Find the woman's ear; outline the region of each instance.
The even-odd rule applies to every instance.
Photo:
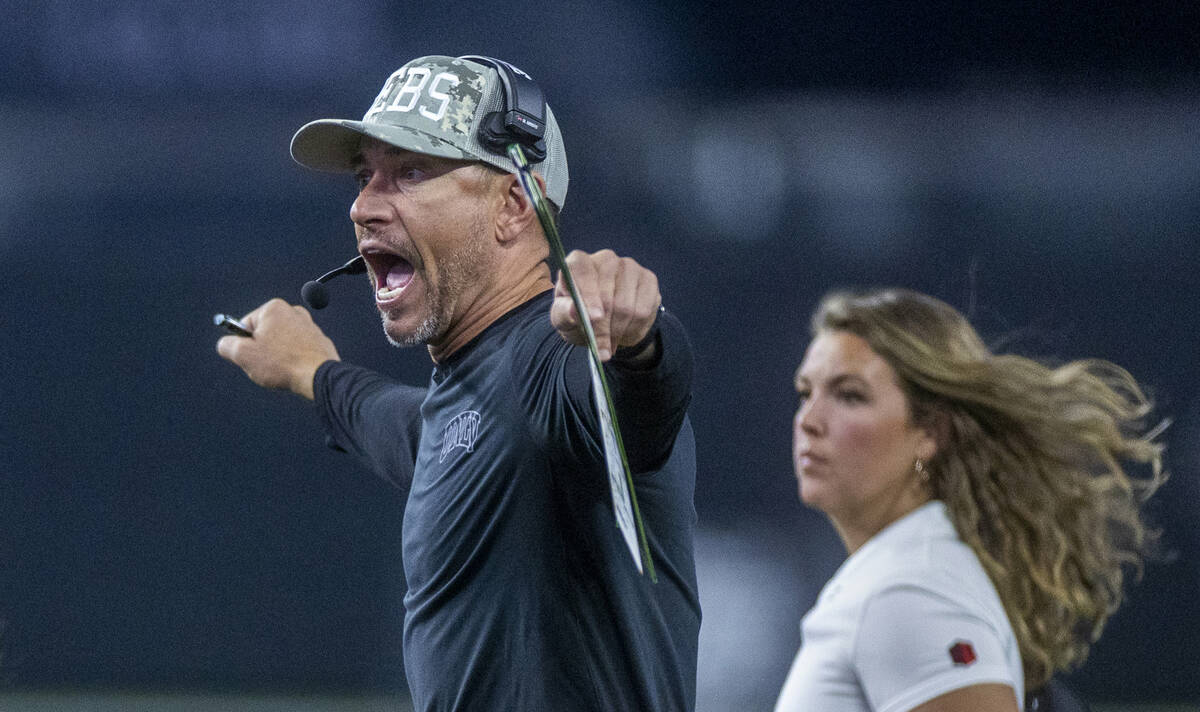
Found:
[[[536,219],[536,211],[521,184],[517,174],[507,173],[501,178],[503,187],[502,200],[496,219],[496,232],[498,241],[505,244],[515,241]],[[544,179],[538,173],[531,173],[544,192],[545,186]]]
[[[918,457],[927,462],[933,459],[935,455],[948,445],[950,433],[950,415],[941,409],[936,409],[923,416],[917,424],[922,434],[922,438],[918,444]]]

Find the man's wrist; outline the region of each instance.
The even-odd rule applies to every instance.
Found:
[[[317,361],[310,362],[303,367],[299,368],[293,378],[291,390],[295,393],[311,401],[315,401],[315,384],[316,374],[319,368],[326,362],[341,360],[336,357],[327,357]]]
[[[616,349],[613,355],[613,360],[628,366],[644,366],[655,360],[661,348],[660,339],[659,318],[664,310],[660,305],[655,320],[645,335],[635,344]]]

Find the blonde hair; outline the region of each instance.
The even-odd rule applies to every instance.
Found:
[[[1041,688],[1055,672],[1079,666],[1122,600],[1126,574],[1139,575],[1157,536],[1143,521],[1141,505],[1163,480],[1162,448],[1143,427],[1152,405],[1131,375],[1118,366],[1102,360],[1080,360],[1053,368],[1021,356],[992,354],[966,319],[946,303],[911,290],[889,289],[859,294],[835,293],[825,296],[812,319],[812,331],[847,331],[862,338],[893,367],[908,398],[914,422],[931,427],[938,436],[939,450],[928,464],[934,498],[944,501],[960,537],[974,550],[998,591],[1019,644],[1027,690]],[[1122,463],[1143,463],[1141,476],[1126,470]]]

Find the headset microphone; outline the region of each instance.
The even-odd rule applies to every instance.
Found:
[[[330,271],[314,280],[305,283],[301,290],[302,299],[310,308],[320,310],[329,304],[329,295],[324,283],[342,274],[360,274],[366,271],[366,264],[363,256],[356,256],[343,265]]]

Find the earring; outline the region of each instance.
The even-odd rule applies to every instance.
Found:
[[[928,471],[926,471],[924,462],[919,458],[917,458],[914,463],[914,468],[924,482],[928,482],[930,478]]]

